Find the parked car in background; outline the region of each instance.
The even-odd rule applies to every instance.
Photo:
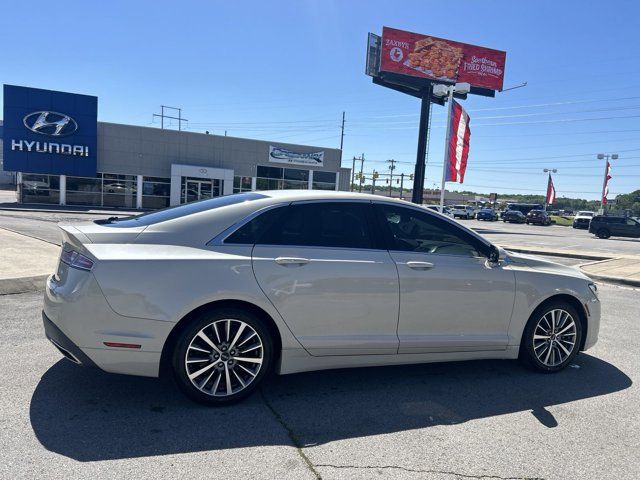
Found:
[[[238,401],[255,391],[271,372],[282,374],[336,368],[480,359],[519,359],[529,367],[543,373],[558,372],[572,363],[579,351],[591,348],[597,342],[601,310],[596,285],[577,269],[503,250],[458,222],[407,202],[369,195],[319,190],[279,190],[229,195],[126,218],[114,218],[81,224],[61,225],[63,240],[57,271],[46,280],[43,315],[45,334],[62,354],[77,365],[96,366],[108,372],[153,377],[168,373],[187,397],[208,405],[223,405]],[[60,375],[61,388],[82,390],[78,375]],[[555,388],[556,382],[535,381],[540,388]]]
[[[532,210],[543,210],[544,208],[542,204],[538,204],[516,203],[508,203],[506,210],[509,211],[513,210],[517,210],[521,212],[525,215]]]
[[[454,218],[453,214],[449,208],[445,206],[441,212],[441,210],[439,205],[427,205],[426,208],[433,211],[437,212],[449,217]]]
[[[613,236],[637,238],[640,238],[640,222],[630,217],[614,216],[609,216],[595,215],[591,220],[589,226],[589,232],[595,234],[597,237],[605,239]]]
[[[589,224],[595,213],[596,212],[590,211],[578,211],[574,219],[572,224],[573,228],[582,228],[589,229]]]
[[[471,219],[475,217],[475,207],[468,205],[454,205],[454,206],[450,208],[454,218],[460,218]]]
[[[483,208],[478,212],[476,216],[477,220],[493,221],[497,221],[498,219],[498,214],[494,209],[490,208]]]
[[[526,216],[526,224],[535,224],[542,225],[546,226],[551,225],[552,222],[550,217],[546,211],[542,210],[531,210]]]
[[[503,222],[516,223],[522,224],[526,222],[526,216],[521,212],[517,210],[508,210],[502,213],[502,218]]]

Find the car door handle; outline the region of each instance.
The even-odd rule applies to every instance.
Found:
[[[405,264],[410,268],[416,270],[426,270],[430,269],[434,267],[434,264],[429,262],[419,261],[410,261]]]
[[[311,261],[305,258],[291,257],[278,257],[274,259],[276,263],[283,266],[301,266],[309,263]]]

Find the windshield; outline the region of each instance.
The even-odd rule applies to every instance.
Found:
[[[585,211],[579,211],[577,214],[577,216],[580,216],[593,217],[594,213],[595,212]]]
[[[201,212],[223,207],[249,201],[267,198],[267,196],[258,193],[248,192],[202,200],[142,214],[134,216],[120,218],[116,217],[111,217],[105,220],[96,220],[95,223],[100,224],[107,224],[118,227],[133,227],[146,226]]]

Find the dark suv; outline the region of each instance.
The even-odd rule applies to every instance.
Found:
[[[547,212],[543,210],[532,210],[527,213],[526,219],[526,223],[528,224],[551,225],[551,219]]]
[[[640,222],[634,219],[629,217],[596,215],[592,219],[589,225],[589,232],[595,234],[597,237],[605,239],[614,236],[640,238]]]

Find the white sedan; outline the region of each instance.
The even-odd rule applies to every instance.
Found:
[[[480,359],[517,359],[540,372],[555,372],[567,366],[579,351],[592,347],[598,338],[600,310],[595,284],[577,270],[535,258],[506,252],[453,220],[418,206],[376,196],[338,192],[288,190],[230,195],[127,218],[116,218],[84,224],[62,225],[63,245],[57,272],[48,279],[43,314],[46,335],[68,360],[116,373],[156,377],[165,372],[172,374],[181,390],[192,399],[212,406],[233,402],[248,396],[272,369],[279,374],[334,368]]]

